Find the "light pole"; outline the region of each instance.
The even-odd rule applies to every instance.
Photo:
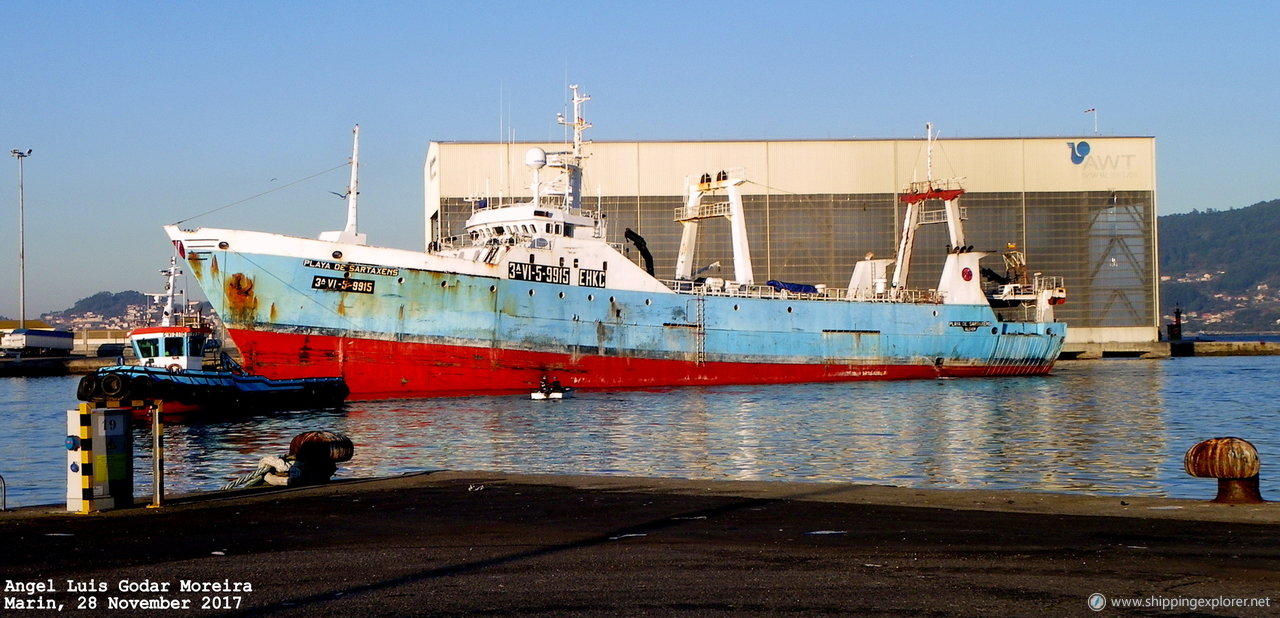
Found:
[[[13,149],[10,154],[18,159],[19,166],[18,183],[18,236],[19,286],[19,314],[18,329],[25,329],[25,277],[24,206],[23,167],[24,159],[32,154],[31,148],[24,151]]]

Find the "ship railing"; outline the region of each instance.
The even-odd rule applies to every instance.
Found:
[[[963,190],[962,178],[946,178],[944,179],[934,179],[910,182],[907,187],[904,193],[909,194],[920,194],[938,191]]]
[[[721,281],[661,280],[668,288],[677,293],[695,295],[771,299],[785,299],[807,301],[858,302],[898,302],[928,304],[936,304],[942,301],[936,290],[901,289],[881,294],[865,293],[850,294],[848,288],[819,287],[817,293],[799,293],[777,289],[772,286]]]
[[[429,243],[428,251],[449,250],[454,250],[469,247],[473,245],[472,239],[468,236],[451,236],[438,239]]]
[[[1037,292],[1044,290],[1060,288],[1065,287],[1064,278],[1061,276],[1052,276],[1036,275],[1033,280],[1033,289]]]
[[[178,325],[182,327],[199,328],[208,326],[206,325],[203,315],[182,314],[177,317]]]
[[[919,221],[922,224],[946,223],[947,219],[947,213],[945,209],[936,209],[932,210],[921,211]],[[959,215],[962,220],[967,220],[967,207],[959,207]]]
[[[539,206],[554,208],[563,210],[567,209],[569,205],[567,197],[565,195],[554,193],[542,195],[539,198]]]
[[[522,197],[504,198],[500,197],[495,199],[479,198],[468,198],[464,199],[471,204],[471,214],[483,211],[490,211],[521,206],[529,206],[531,202],[529,197]],[[569,209],[567,196],[558,192],[548,192],[539,196],[539,206],[563,210]]]
[[[692,207],[684,206],[675,207],[673,211],[673,221],[679,221],[693,220],[725,216],[730,215],[730,203],[726,201],[718,202],[699,204]]]
[[[494,237],[486,239],[482,242],[469,236],[452,236],[432,242],[429,251],[446,250],[453,250],[499,246],[515,246],[527,248],[549,248],[552,242],[549,238],[542,236],[534,236],[522,234],[517,236]]]

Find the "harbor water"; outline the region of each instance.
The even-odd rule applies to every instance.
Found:
[[[354,458],[340,466],[337,478],[365,478],[441,469],[476,469],[518,472],[884,484],[918,488],[1005,489],[1044,492],[1209,499],[1216,491],[1216,481],[1188,477],[1181,464],[1188,447],[1209,437],[1240,436],[1256,444],[1262,460],[1261,488],[1264,498],[1280,499],[1280,357],[1195,357],[1158,360],[1116,359],[1060,362],[1050,376],[1041,377],[690,388],[619,392],[584,392],[564,401],[532,401],[522,396],[354,402],[342,409],[288,412],[169,423],[164,426],[166,485],[168,495],[212,490],[254,469],[263,455],[285,455],[291,437],[308,430],[333,430],[348,435],[356,445]],[[0,379],[0,473],[6,481],[8,507],[63,503],[66,495],[66,410],[75,408],[76,377]],[[151,495],[151,428],[141,421],[135,429],[135,495]]]

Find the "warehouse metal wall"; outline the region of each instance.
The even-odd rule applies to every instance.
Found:
[[[849,140],[799,142],[614,142],[590,144],[584,186],[587,206],[599,205],[608,216],[610,241],[622,243],[626,227],[645,236],[660,278],[673,276],[682,227],[671,219],[674,208],[683,205],[686,179],[730,168],[745,169],[744,202],[756,278],[844,287],[856,261],[869,252],[888,258],[895,252],[903,208],[895,194],[912,180],[926,177],[924,140]],[[933,176],[962,178],[969,192],[959,200],[967,212],[966,233],[976,249],[1002,252],[1011,242],[1027,253],[1032,272],[1064,276],[1070,297],[1057,316],[1070,324],[1072,341],[1155,341],[1158,331],[1154,138],[1144,137],[1092,138],[1058,138],[940,140],[934,149]],[[427,236],[460,234],[475,198],[528,195],[529,174],[522,166],[524,152],[535,145],[554,152],[560,144],[432,143],[427,160],[427,212],[438,212],[438,227]],[[919,232],[909,286],[935,288],[947,242],[946,226],[926,226]],[[710,220],[701,229],[695,268],[719,261],[721,273],[732,276],[733,262],[727,221]],[[984,266],[1003,273],[998,254],[984,260]]]

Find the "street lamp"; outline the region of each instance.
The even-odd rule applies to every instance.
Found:
[[[32,154],[31,148],[24,151],[17,149],[13,149],[10,154],[18,159],[19,167],[18,172],[18,237],[19,285],[19,314],[18,329],[25,329],[25,261],[24,238],[24,202],[23,179],[23,167],[24,159]]]

